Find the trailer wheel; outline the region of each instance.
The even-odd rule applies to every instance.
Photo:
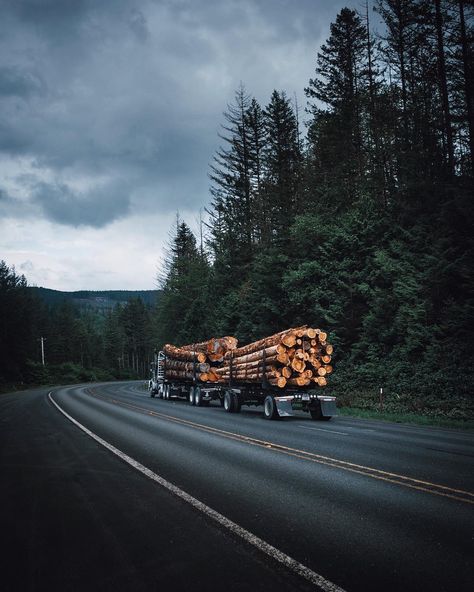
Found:
[[[238,394],[234,392],[233,395],[233,400],[234,412],[236,413],[240,413],[241,409],[241,402]]]
[[[223,402],[223,406],[226,412],[233,413],[235,409],[234,408],[234,399],[232,391],[225,391],[224,396]]]
[[[311,419],[317,421],[329,421],[331,418],[331,416],[323,416],[320,403],[318,401],[318,406],[314,409],[310,409],[310,411]]]
[[[264,418],[270,420],[278,419],[279,416],[276,404],[273,397],[271,395],[267,395],[264,401]]]
[[[165,400],[169,400],[170,398],[170,385],[168,384],[163,386],[163,397]]]
[[[200,387],[195,387],[194,394],[195,405],[199,407],[203,406],[202,396],[201,389]]]
[[[195,405],[196,403],[195,394],[195,390],[193,386],[191,386],[189,392],[188,401],[190,405]]]

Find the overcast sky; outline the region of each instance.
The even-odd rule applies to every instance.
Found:
[[[101,0],[0,0],[0,258],[26,276],[29,284],[61,290],[155,289],[157,269],[176,211],[194,228],[200,211],[209,201],[209,164],[219,144],[218,133],[224,111],[240,83],[265,106],[273,89],[284,90],[292,98],[295,92],[302,110],[306,103],[303,90],[314,73],[316,52],[329,35],[329,26],[343,6],[362,9],[361,0]]]

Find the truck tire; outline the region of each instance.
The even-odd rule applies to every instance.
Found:
[[[238,393],[233,392],[233,398],[234,412],[236,413],[240,413],[241,409],[241,402]]]
[[[223,404],[224,410],[232,414],[234,411],[234,397],[232,391],[225,391],[224,395]]]
[[[170,386],[169,384],[165,384],[163,388],[163,397],[165,400],[169,400],[170,396]]]
[[[193,406],[196,404],[195,393],[195,388],[192,386],[191,386],[189,391],[188,400],[189,404]]]
[[[195,405],[199,407],[203,406],[202,396],[201,389],[198,385],[197,387],[195,387],[194,393]]]
[[[264,401],[264,418],[270,420],[274,420],[279,418],[278,409],[277,411],[277,406],[274,399],[271,395],[267,395]]]
[[[320,403],[318,401],[318,406],[314,409],[310,409],[310,411],[311,419],[317,421],[329,421],[331,418],[331,416],[323,416]]]
[[[150,390],[150,397],[153,398],[155,397],[155,392],[153,388],[153,386]]]

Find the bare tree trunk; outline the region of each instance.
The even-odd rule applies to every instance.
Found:
[[[461,35],[461,45],[463,62],[464,78],[465,91],[467,110],[467,115],[469,131],[469,144],[470,150],[472,172],[474,176],[474,96],[472,74],[472,57],[470,53],[466,30],[464,10],[464,0],[459,0],[460,31]]]
[[[444,124],[446,138],[447,158],[448,172],[451,177],[454,173],[454,156],[453,139],[447,83],[445,57],[443,35],[443,21],[441,11],[441,4],[440,0],[435,0],[436,25],[438,56],[438,68],[439,82],[443,108]]]

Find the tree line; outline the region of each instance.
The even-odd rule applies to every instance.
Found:
[[[132,298],[124,305],[118,304],[104,315],[98,314],[93,311],[82,311],[67,299],[49,305],[27,285],[26,278],[7,266],[4,261],[0,261],[0,385],[27,384],[65,383],[126,378],[142,378],[147,376],[154,349],[153,322],[153,307],[145,304],[141,298]]]
[[[221,143],[210,168],[211,198],[206,225],[206,241],[198,241],[184,221],[179,220],[173,232],[157,315],[157,342],[191,343],[214,335],[235,334],[243,343],[302,322],[328,330],[337,352],[331,389],[346,403],[372,407],[381,387],[387,394],[387,404],[429,413],[443,407],[455,417],[472,404],[473,366],[473,234],[474,108],[473,4],[460,0],[378,0],[374,8],[385,26],[374,34],[368,9],[361,14],[348,8],[340,10],[316,59],[315,72],[304,91],[308,100],[305,126],[298,108],[283,90],[275,90],[264,107],[241,86],[225,112],[220,137]]]

